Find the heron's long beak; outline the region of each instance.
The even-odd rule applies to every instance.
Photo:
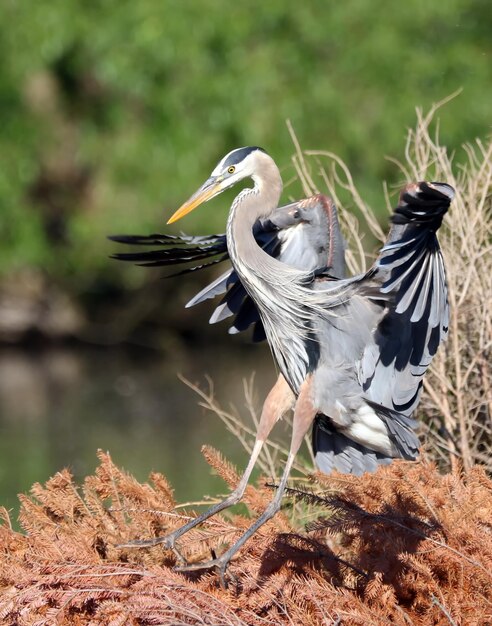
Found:
[[[198,189],[198,191],[189,198],[171,217],[166,224],[170,224],[180,219],[197,207],[211,199],[225,189],[226,187],[223,183],[223,178],[219,176],[212,176]]]

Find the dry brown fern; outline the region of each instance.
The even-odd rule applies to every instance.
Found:
[[[165,533],[183,522],[183,515],[176,513],[169,485],[161,475],[152,475],[152,484],[141,484],[113,464],[109,455],[100,453],[100,468],[78,488],[66,470],[58,473],[44,485],[34,484],[30,497],[22,496],[20,520],[25,533],[16,532],[10,526],[7,513],[3,510],[0,531],[0,623],[17,626],[38,625],[96,626],[175,624],[256,625],[274,624],[339,625],[492,624],[492,483],[481,468],[441,476],[432,464],[399,462],[362,477],[315,475],[316,494],[297,489],[298,495],[310,501],[310,510],[318,510],[318,520],[303,531],[290,527],[288,517],[278,516],[256,535],[231,565],[232,583],[228,590],[222,590],[214,573],[179,574],[173,571],[174,555],[160,547],[142,550],[118,549],[116,545],[130,539]],[[236,515],[229,519],[218,517],[184,539],[184,550],[191,559],[206,558],[211,551],[230,541],[249,523],[248,518]],[[220,476],[232,481],[236,470],[218,454],[209,449],[205,452]],[[262,507],[271,490],[251,487],[247,498],[252,510]]]

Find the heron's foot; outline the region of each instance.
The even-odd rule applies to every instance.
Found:
[[[219,577],[222,588],[227,588],[227,580],[226,575],[228,566],[232,556],[227,554],[227,552],[218,557],[208,561],[182,565],[175,567],[175,571],[180,572],[190,572],[208,569],[216,569]],[[233,578],[230,573],[229,572],[229,577]]]
[[[160,545],[167,549],[172,550],[176,557],[179,566],[186,566],[188,562],[177,548],[175,544],[177,538],[176,533],[171,533],[167,535],[143,540],[137,540],[117,545],[116,548],[139,548],[152,547]]]

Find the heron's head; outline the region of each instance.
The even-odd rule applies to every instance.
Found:
[[[254,178],[260,169],[262,160],[266,158],[270,160],[266,152],[262,148],[256,147],[245,147],[236,149],[228,153],[217,165],[203,185],[176,211],[168,221],[168,224],[175,222],[200,205],[216,196],[225,190],[231,187],[243,179],[250,177]]]

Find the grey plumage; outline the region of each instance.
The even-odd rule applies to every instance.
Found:
[[[321,456],[341,454],[347,441],[358,443],[357,454],[377,453],[376,462],[395,457],[417,458],[416,420],[410,420],[420,398],[423,376],[447,330],[448,312],[444,267],[435,234],[454,192],[445,184],[414,183],[406,187],[395,210],[391,232],[373,268],[366,274],[342,280],[333,280],[344,276],[344,246],[334,205],[327,197],[317,196],[279,208],[270,196],[280,196],[281,181],[272,159],[261,149],[247,148],[234,151],[220,161],[211,177],[222,178],[224,168],[250,162],[250,170],[261,169],[261,174],[250,171],[256,187],[243,190],[234,201],[229,218],[227,235],[196,237],[181,236],[178,241],[188,247],[114,255],[118,258],[154,265],[171,265],[216,257],[215,261],[222,261],[232,256],[234,266],[193,297],[186,306],[193,306],[209,298],[225,294],[209,320],[212,324],[235,316],[230,332],[241,332],[253,323],[255,339],[264,339],[266,331],[277,365],[296,396],[307,375],[312,376],[312,394],[317,413],[313,428],[313,445],[318,466],[327,468]],[[117,242],[169,244],[169,236],[155,235],[148,238],[117,237]],[[347,471],[357,471],[359,460],[350,468],[347,461],[343,465]]]
[[[446,336],[449,315],[444,267],[436,235],[454,194],[453,189],[444,183],[413,182],[403,190],[393,216],[393,229],[374,266],[362,275],[337,280],[330,272],[314,270],[310,267],[294,267],[270,255],[259,246],[254,234],[255,224],[271,218],[277,208],[282,189],[280,173],[273,160],[262,149],[242,148],[229,153],[221,160],[205,183],[168,221],[173,222],[244,178],[251,178],[255,186],[243,189],[233,201],[227,222],[226,239],[228,253],[238,278],[258,310],[273,355],[282,376],[266,398],[250,460],[236,488],[227,498],[167,536],[128,544],[134,546],[162,544],[174,549],[176,540],[206,519],[240,500],[262,447],[276,421],[290,408],[294,408],[291,445],[277,491],[271,503],[243,535],[219,557],[208,562],[183,566],[182,570],[218,567],[222,577],[231,558],[257,529],[278,512],[294,458],[309,427],[313,424],[313,445],[316,461],[321,470],[329,472],[333,470],[360,475],[396,458],[416,459],[419,443],[415,432],[416,422],[412,416],[420,398],[423,377],[439,345]],[[214,294],[222,281],[210,287]]]
[[[258,174],[255,188],[243,190],[234,201],[229,215],[227,237],[230,255],[238,275],[258,307],[275,360],[295,395],[300,393],[301,386],[310,376],[312,401],[317,413],[329,419],[335,430],[364,447],[391,458],[398,457],[415,458],[418,445],[413,429],[415,423],[404,419],[411,415],[419,400],[423,376],[437,347],[446,334],[448,319],[445,277],[436,234],[453,195],[452,189],[445,184],[417,183],[407,186],[402,195],[393,220],[397,227],[372,269],[364,275],[337,281],[290,268],[267,256],[255,244],[250,232],[255,219],[267,217],[266,207],[275,205],[281,189],[280,178],[272,160],[264,153],[253,152],[246,158],[252,160],[248,168],[262,172],[262,185]],[[399,438],[389,426],[394,422],[398,425]],[[375,411],[374,403],[383,407]]]

